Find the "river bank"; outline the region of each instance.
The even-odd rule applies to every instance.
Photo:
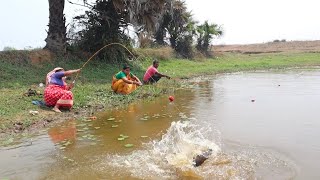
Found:
[[[295,67],[316,66],[320,65],[320,53],[316,52],[289,52],[253,54],[233,53],[228,52],[221,54],[215,58],[211,59],[193,60],[175,59],[161,60],[159,70],[174,78],[171,80],[162,79],[156,86],[143,86],[133,93],[127,96],[118,95],[113,93],[110,88],[111,78],[113,74],[119,71],[121,63],[112,65],[104,63],[100,61],[92,61],[88,65],[82,72],[73,91],[75,103],[73,110],[58,115],[48,108],[41,108],[32,104],[32,100],[42,100],[43,87],[39,87],[39,83],[44,83],[44,78],[47,72],[57,66],[61,66],[67,69],[74,69],[80,67],[83,62],[76,58],[73,58],[55,61],[34,63],[28,61],[12,62],[7,58],[0,57],[1,72],[0,103],[0,123],[1,138],[6,138],[10,136],[28,132],[36,131],[53,123],[62,121],[72,118],[88,118],[95,115],[96,112],[127,105],[130,103],[142,100],[150,100],[155,97],[170,93],[173,94],[176,89],[189,84],[186,79],[198,76],[241,71],[249,71]],[[151,63],[151,59],[132,61],[133,71],[139,78],[142,78],[144,71]],[[25,93],[30,89],[35,90],[35,94],[31,96]],[[7,144],[8,141],[1,141]]]

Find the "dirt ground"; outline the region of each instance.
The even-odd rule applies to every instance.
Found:
[[[320,52],[320,40],[315,40],[317,41],[299,41],[277,42],[273,42],[257,44],[237,45],[218,45],[212,46],[212,50],[217,53],[230,52],[248,54],[270,53],[283,52]]]

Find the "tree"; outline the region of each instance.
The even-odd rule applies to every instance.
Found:
[[[3,51],[12,51],[16,50],[14,47],[6,46],[3,48]]]
[[[113,0],[114,5],[118,11],[119,12],[126,12],[127,14],[127,21],[131,23],[134,26],[141,26],[141,28],[140,29],[144,31],[151,32],[155,31],[159,26],[159,21],[162,17],[164,14],[166,9],[172,7],[172,2],[175,0]]]
[[[187,12],[187,8],[185,4],[185,1],[177,0],[172,1],[172,6],[167,6],[165,10],[165,14],[161,18],[159,27],[155,33],[155,39],[157,43],[161,45],[165,44],[164,39],[164,38],[168,32],[169,37],[171,48],[175,49],[177,44],[176,44],[179,37],[181,35],[187,31],[187,24],[192,21],[192,16],[190,12]]]
[[[129,38],[124,32],[123,28],[124,30],[129,24],[125,21],[126,13],[119,13],[114,6],[113,1],[107,0],[96,0],[96,2],[90,9],[90,11],[86,11],[84,15],[81,15],[74,18],[78,24],[78,26],[83,27],[82,29],[73,35],[73,41],[71,41],[72,45],[73,45],[87,52],[95,52],[102,47],[110,43],[119,43],[129,45]],[[118,59],[123,60],[125,52],[123,48],[116,46],[112,46],[102,52],[105,52],[99,54],[100,58],[108,59],[110,61],[117,61]]]
[[[177,43],[178,38],[182,38],[179,36],[184,36],[185,33],[189,33],[188,32],[187,26],[192,16],[190,12],[187,12],[187,8],[184,1],[175,1],[173,8],[173,13],[172,13],[170,22],[168,26],[168,31],[170,38],[169,38],[171,46],[174,49],[176,49]]]
[[[206,55],[210,55],[208,54],[208,50],[210,43],[210,42],[214,37],[215,36],[221,36],[223,33],[220,27],[216,24],[209,24],[208,21],[206,21],[201,25],[197,26],[197,44],[196,46],[197,50],[198,50]]]
[[[47,34],[47,38],[45,39],[46,43],[45,49],[48,49],[53,52],[61,54],[65,54],[66,52],[66,34],[65,17],[63,13],[64,9],[65,0],[49,0],[49,25],[48,23],[49,28]]]
[[[75,33],[71,41],[75,46],[88,52],[95,52],[106,44],[113,43],[120,43],[130,47],[130,39],[125,30],[132,25],[137,32],[138,37],[145,37],[142,39],[147,39],[149,32],[155,31],[158,21],[158,19],[163,12],[163,6],[170,6],[170,0],[136,0],[132,1],[114,0],[95,0],[95,3],[89,5],[89,11],[86,11],[85,14],[75,17],[74,19],[77,24],[75,29],[79,29],[79,27],[83,28],[81,30]],[[109,61],[115,61],[119,62],[125,58],[125,49],[119,46],[111,46],[100,53],[99,52],[100,57]]]
[[[105,3],[112,3],[117,13],[122,14],[126,14],[126,18],[122,19],[134,26],[142,26],[138,29],[144,30],[149,32],[157,29],[159,25],[158,21],[163,14],[164,7],[170,6],[172,0],[106,0]],[[46,44],[45,48],[57,53],[66,53],[66,33],[65,18],[63,13],[65,0],[49,0],[49,28],[46,40]],[[83,0],[85,6],[92,7],[92,6],[88,4],[87,0]],[[104,15],[105,19],[112,19],[112,17]],[[95,2],[99,2],[98,0]]]
[[[184,58],[193,58],[193,38],[195,31],[195,21],[193,20],[191,12],[188,12],[186,6],[185,1],[181,0],[174,0],[172,7],[167,9],[165,14],[161,20],[160,26],[158,30],[156,31],[155,36],[155,40],[157,44],[162,45],[166,44],[164,39],[168,33],[169,36],[170,46],[176,51],[178,55],[182,56]]]

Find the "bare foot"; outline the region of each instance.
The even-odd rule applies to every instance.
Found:
[[[52,110],[58,113],[62,113],[61,112],[59,109],[59,108],[54,107]]]

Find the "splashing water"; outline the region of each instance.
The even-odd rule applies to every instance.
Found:
[[[159,156],[163,156],[169,165],[176,167],[183,168],[190,168],[194,165],[193,159],[195,156],[201,154],[209,149],[213,150],[211,156],[216,156],[220,152],[220,148],[214,143],[204,137],[204,134],[208,134],[209,129],[201,128],[199,130],[199,126],[193,124],[189,121],[177,122],[172,122],[171,126],[168,130],[166,134],[164,134],[161,141],[154,141],[153,144],[154,153]]]
[[[194,168],[194,157],[199,154],[201,154],[211,148],[212,152],[210,157],[214,157],[221,151],[219,146],[204,137],[204,134],[212,132],[209,128],[201,128],[190,121],[179,121],[177,122],[172,122],[171,126],[159,141],[154,141],[144,144],[144,150],[137,150],[126,156],[114,155],[110,155],[105,162],[107,162],[107,166],[111,166],[117,168],[121,168],[121,173],[125,168],[133,176],[141,178],[160,178],[170,179],[176,177],[177,170],[184,172]],[[115,172],[119,175],[119,172]]]
[[[98,172],[106,171],[111,172],[113,177],[133,177],[141,179],[179,179],[183,178],[194,179],[256,179],[257,176],[256,171],[257,164],[265,164],[264,162],[273,162],[279,166],[285,166],[285,162],[280,159],[262,152],[256,153],[248,149],[244,152],[239,151],[234,153],[228,153],[222,152],[218,142],[214,142],[207,138],[216,133],[207,126],[200,126],[193,123],[195,121],[179,121],[177,122],[172,122],[170,127],[160,140],[155,140],[145,144],[143,150],[137,150],[125,155],[109,155],[94,167]],[[212,152],[208,159],[199,167],[194,167],[194,159],[197,155],[202,154],[210,149]],[[248,157],[248,151],[252,152]],[[269,169],[273,171],[276,169]]]

